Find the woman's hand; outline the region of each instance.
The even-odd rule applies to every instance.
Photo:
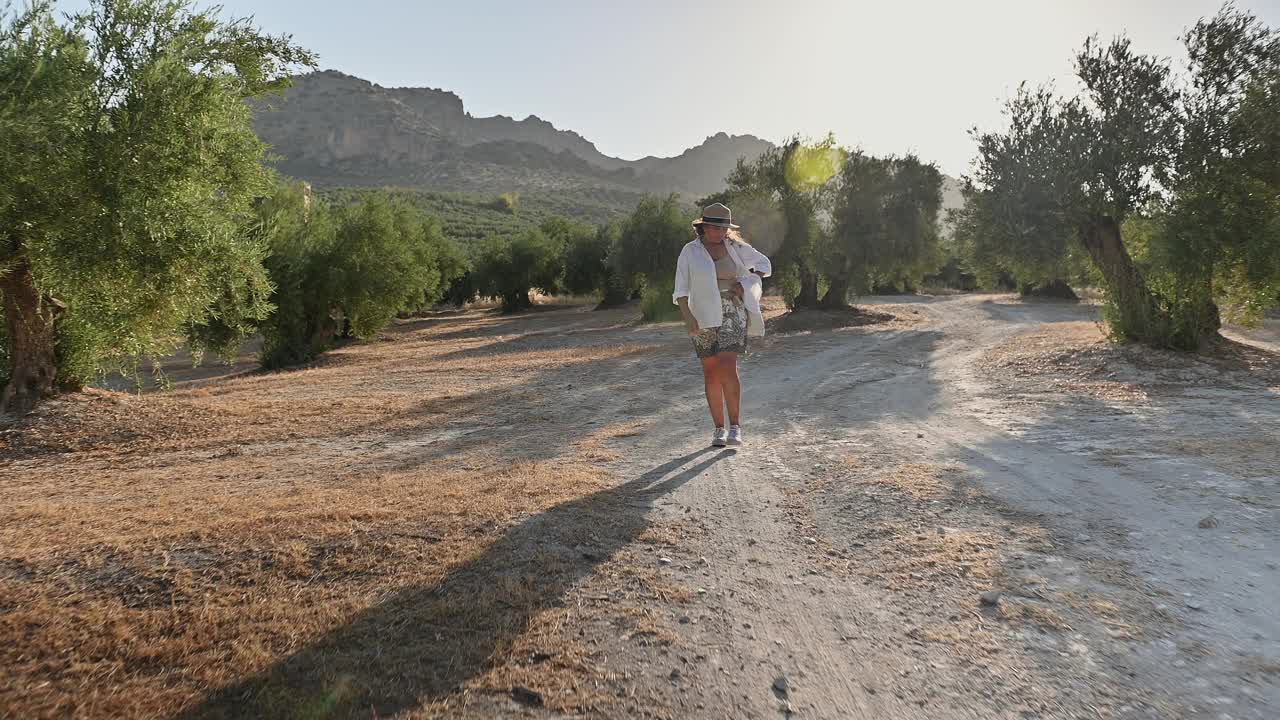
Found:
[[[741,282],[735,282],[732,287],[732,291],[739,300],[744,300],[745,290]]]
[[[700,333],[700,329],[695,321],[691,320],[686,322],[686,327],[689,337],[696,337]]]

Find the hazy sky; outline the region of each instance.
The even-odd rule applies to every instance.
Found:
[[[836,0],[651,0],[640,2],[545,0],[220,0],[227,14],[252,16],[270,32],[290,32],[298,42],[319,53],[321,64],[387,86],[428,86],[456,91],[473,115],[539,116],[560,128],[576,129],[605,153],[626,158],[673,155],[719,131],[754,134],[775,141],[797,132],[817,137],[833,131],[840,142],[876,153],[915,152],[953,175],[967,171],[973,150],[967,129],[999,127],[1001,105],[1021,81],[1057,79],[1059,87],[1074,89],[1069,58],[1087,35],[1128,33],[1140,50],[1180,58],[1179,33],[1198,18],[1216,12],[1218,0],[1013,0],[840,2]],[[1238,0],[1274,27],[1280,25],[1280,0]],[[63,0],[60,8],[82,7],[84,0]]]

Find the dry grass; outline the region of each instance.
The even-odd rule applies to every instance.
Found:
[[[478,694],[534,687],[554,709],[597,708],[608,677],[591,648],[575,642],[565,628],[575,593],[591,582],[644,586],[644,579],[626,580],[612,569],[618,552],[649,529],[643,515],[628,506],[629,493],[601,467],[643,423],[631,420],[579,426],[626,377],[632,364],[653,357],[659,346],[617,336],[629,315],[566,310],[513,319],[476,311],[397,323],[380,342],[343,347],[308,369],[205,380],[166,394],[133,395],[96,390],[59,399],[0,432],[0,465],[7,493],[0,515],[0,713],[14,718],[115,717],[366,716],[371,713],[453,717]]]
[[[1028,624],[1060,632],[1064,632],[1073,630],[1072,626],[1057,612],[1051,608],[1040,604],[1024,601],[1007,601],[1001,603],[997,612],[1000,618],[1006,622],[1016,625],[1021,624]]]
[[[939,499],[946,497],[954,491],[956,474],[960,472],[960,468],[948,465],[944,466],[927,463],[904,463],[891,466],[864,477],[865,482],[886,486],[917,501]],[[844,458],[846,464],[856,465],[861,461],[855,457]]]
[[[993,349],[982,362],[985,367],[1012,375],[1015,379],[1036,383],[1044,389],[1126,403],[1144,403],[1154,394],[1209,384],[1228,387],[1280,388],[1280,354],[1257,346],[1225,339],[1199,353],[1184,353],[1158,350],[1142,346],[1110,343],[1098,323],[1086,322],[1049,323],[1034,331],[1022,334]]]

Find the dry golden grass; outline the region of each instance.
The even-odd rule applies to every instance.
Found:
[[[1016,602],[1001,602],[997,612],[1001,619],[1014,625],[1023,624],[1030,624],[1060,632],[1071,631],[1072,627],[1060,614],[1051,608],[1043,605],[1022,601]]]
[[[535,688],[553,709],[600,708],[607,673],[565,630],[569,600],[585,581],[645,584],[610,570],[620,550],[649,530],[642,513],[628,507],[630,493],[597,464],[615,457],[611,445],[644,426],[631,420],[578,428],[576,409],[598,406],[633,364],[651,358],[659,347],[618,336],[629,315],[563,310],[514,319],[477,311],[397,323],[380,342],[340,348],[310,368],[201,381],[165,394],[132,395],[93,390],[47,403],[38,414],[0,430],[0,466],[6,493],[0,519],[0,715],[26,718],[299,717],[395,714],[454,717],[473,694]]]
[[[865,482],[886,486],[918,501],[944,498],[953,493],[955,488],[955,474],[959,472],[959,468],[928,463],[904,463],[891,466],[866,477]],[[847,464],[857,464],[859,460],[851,457],[844,460]]]
[[[1158,350],[1134,344],[1116,344],[1108,340],[1102,327],[1096,323],[1079,321],[1046,324],[1033,331],[1022,334],[991,350],[980,363],[988,369],[1001,370],[1019,380],[1031,381],[1044,389],[1120,402],[1144,403],[1160,392],[1210,383],[1219,386],[1280,387],[1280,355],[1270,350],[1224,338],[1195,354]]]

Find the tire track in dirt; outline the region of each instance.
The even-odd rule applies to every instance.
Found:
[[[1225,666],[1199,663],[1217,677],[1202,681],[1192,673],[1199,646],[1181,633],[1183,613],[1169,611],[1169,593],[1144,565],[1151,556],[1134,552],[1128,516],[1149,507],[1166,524],[1172,506],[1095,459],[1045,441],[1011,433],[986,419],[1002,402],[975,361],[987,348],[1047,321],[1078,320],[1090,311],[1059,305],[992,307],[989,299],[966,297],[913,305],[927,321],[910,329],[824,333],[771,339],[744,362],[746,449],[709,469],[658,506],[657,515],[671,521],[699,522],[706,530],[666,566],[673,578],[704,590],[692,608],[672,608],[669,613],[685,641],[681,665],[671,677],[686,717],[828,717],[1191,717],[1231,704],[1233,717],[1265,718],[1266,694],[1234,680]],[[682,400],[657,416],[658,432],[634,449],[629,463],[638,468],[674,451],[689,451],[704,443],[705,411],[699,397]],[[976,595],[993,586],[1005,594],[993,607],[982,607]],[[786,677],[786,693],[772,687],[778,676]],[[986,562],[990,576],[972,573]]]

